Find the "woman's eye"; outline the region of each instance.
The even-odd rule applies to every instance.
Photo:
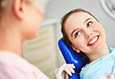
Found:
[[[89,22],[88,21],[87,26],[89,26],[93,23],[91,22]]]
[[[81,32],[76,32],[78,33],[75,33],[75,37],[76,37],[81,34],[79,33]]]

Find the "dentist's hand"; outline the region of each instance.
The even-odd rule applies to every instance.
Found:
[[[107,73],[106,74],[107,77],[106,78],[104,77],[100,77],[97,79],[115,79],[115,75]]]
[[[68,75],[71,76],[73,75],[71,74],[76,72],[73,70],[75,67],[73,64],[63,64],[61,67],[56,69],[55,72],[55,79],[68,79]]]

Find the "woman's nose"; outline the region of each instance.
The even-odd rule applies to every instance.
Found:
[[[93,35],[93,32],[91,31],[86,31],[85,36],[86,40],[87,39]]]

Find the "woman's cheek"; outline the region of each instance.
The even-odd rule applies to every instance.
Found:
[[[78,40],[75,42],[75,46],[78,47],[78,48],[83,46],[84,45],[84,41],[81,39],[82,40]]]

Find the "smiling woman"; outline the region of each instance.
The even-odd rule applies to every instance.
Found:
[[[98,50],[103,50],[103,47],[107,48],[106,42],[105,41],[106,39],[104,29],[101,23],[90,13],[81,9],[77,9],[73,11],[64,16],[63,20],[62,21],[62,31],[65,42],[69,44],[68,45],[72,47],[75,51],[79,52],[81,51],[85,53],[90,59],[91,57],[90,62],[96,59],[102,55],[97,55],[93,57],[92,57],[91,53],[93,53],[95,55],[97,52],[101,52]],[[66,18],[68,14],[68,18],[65,19],[65,16]],[[106,49],[107,52],[110,52],[108,51],[110,50]],[[73,18],[76,17],[78,18]],[[68,29],[70,30],[67,30]],[[99,43],[101,44],[98,44]],[[95,54],[94,53],[95,51]]]
[[[107,77],[105,73],[111,73],[111,71],[114,71],[113,74],[115,74],[115,69],[113,69],[113,65],[115,60],[112,58],[115,58],[115,49],[111,48],[108,47],[106,41],[106,37],[104,29],[101,23],[90,13],[89,12],[82,9],[75,9],[66,14],[62,19],[61,25],[62,25],[61,29],[63,36],[63,38],[65,42],[68,46],[72,47],[72,49],[78,53],[83,52],[89,58],[89,62],[88,65],[83,68],[82,69],[80,73],[80,79],[98,79],[99,76]],[[66,65],[65,68],[61,71],[66,71]],[[67,72],[65,73],[69,74],[70,74],[71,70],[69,73]]]
[[[62,27],[61,31],[62,31],[64,39],[68,39],[66,32],[65,34],[65,30],[64,26],[67,19],[71,14],[79,12],[83,12],[87,13],[93,17],[98,21],[92,14],[84,10],[80,9],[76,10],[74,10],[65,15],[62,19],[63,19],[61,23]],[[65,40],[65,41],[68,46],[72,44],[71,43],[69,40]]]

